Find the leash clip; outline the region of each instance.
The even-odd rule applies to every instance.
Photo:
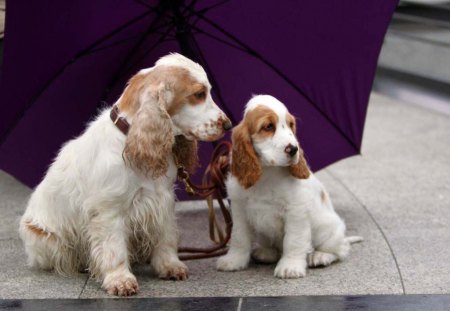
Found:
[[[184,184],[185,190],[189,195],[193,196],[196,194],[192,186],[190,185],[189,180],[189,174],[185,169],[183,165],[179,163],[177,158],[178,157],[174,156],[175,163],[177,167],[177,176],[180,181]]]

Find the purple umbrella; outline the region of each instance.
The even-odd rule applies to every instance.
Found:
[[[15,0],[7,2],[4,53],[0,91],[2,121],[0,125],[0,167],[31,187],[37,185],[62,143],[80,133],[100,107],[114,102],[122,91],[127,80],[141,68],[152,66],[158,58],[170,52],[178,51],[203,65],[212,83],[216,101],[236,124],[241,118],[244,105],[252,94],[268,93],[281,100],[299,119],[299,137],[311,168],[317,170],[338,160],[359,153],[367,105],[379,53],[387,26],[398,0],[361,0],[243,1],[166,1],[126,0],[33,1]],[[213,148],[210,144],[202,144],[203,164]]]

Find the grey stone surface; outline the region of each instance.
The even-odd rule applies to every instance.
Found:
[[[448,83],[450,82],[450,61],[450,50],[449,46],[450,38],[450,31],[448,28],[431,26],[424,23],[410,24],[412,23],[392,23],[385,38],[378,65],[403,72],[410,73]]]
[[[402,273],[403,280],[405,285],[405,290],[407,294],[445,294],[449,293],[450,285],[450,259],[450,232],[449,228],[419,227],[414,229],[407,226],[403,228],[400,226],[395,229],[386,230],[386,234],[393,248]]]
[[[351,192],[366,206],[386,235],[392,246],[404,279],[406,293],[448,293],[450,276],[449,245],[450,231],[450,118],[418,107],[403,104],[374,94],[371,99],[366,127],[362,156],[344,160],[330,167],[329,171],[346,185]]]
[[[15,238],[18,238],[18,225],[20,216],[23,214],[28,199],[31,192],[31,190],[6,173],[0,170],[0,240]]]
[[[87,279],[87,275],[80,275],[69,278],[58,276],[53,273],[31,269],[26,264],[26,257],[20,240],[14,239],[0,241],[0,299],[15,299],[19,298],[26,299],[55,298],[78,298]]]

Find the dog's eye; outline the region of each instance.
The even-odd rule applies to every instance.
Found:
[[[263,127],[263,130],[268,131],[273,131],[274,129],[275,128],[273,123],[270,123],[266,125]]]
[[[289,125],[289,126],[292,130],[294,127],[294,122],[290,122]]]
[[[204,91],[200,91],[202,92],[198,92],[193,95],[198,99],[202,99],[206,98],[206,92]]]

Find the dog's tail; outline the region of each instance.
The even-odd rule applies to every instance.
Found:
[[[348,236],[350,237],[346,237],[345,240],[351,244],[362,242],[364,239],[363,237],[359,236]]]

